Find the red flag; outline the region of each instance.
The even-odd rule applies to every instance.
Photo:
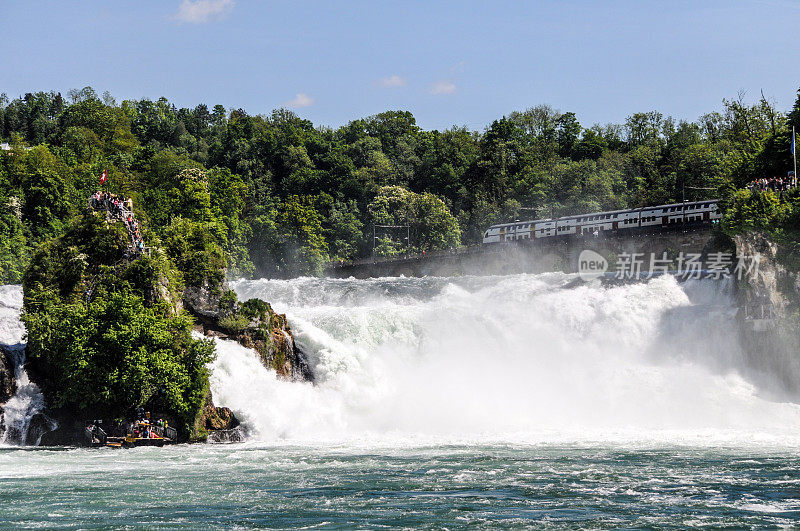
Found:
[[[103,184],[107,181],[108,176],[107,175],[107,170],[104,169],[103,173],[102,174],[99,179],[99,183],[102,185]]]

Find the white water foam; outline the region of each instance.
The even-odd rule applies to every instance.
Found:
[[[25,327],[19,319],[23,304],[23,295],[21,286],[17,285],[0,285],[0,344],[11,345],[21,344],[25,334]]]
[[[286,312],[298,343],[309,357],[317,378],[316,384],[283,382],[259,364],[253,352],[220,340],[211,389],[218,405],[230,406],[262,441],[340,440],[499,440],[520,442],[587,439],[667,439],[743,441],[764,440],[799,443],[800,405],[770,400],[742,374],[728,285],[710,282],[681,285],[669,277],[623,286],[575,283],[572,276],[548,274],[457,279],[423,279],[240,281],[233,285],[242,300],[255,296],[270,301],[278,312]]]
[[[0,409],[3,421],[0,430],[0,445],[16,445],[25,444],[31,421],[36,414],[42,411],[45,405],[44,398],[38,386],[31,382],[24,368],[25,359],[24,342],[25,329],[20,319],[23,302],[22,287],[14,285],[2,285],[0,289],[0,343],[6,346],[10,353],[17,387],[16,393]],[[46,418],[51,429],[55,429],[55,423]],[[31,441],[37,445],[39,441]]]

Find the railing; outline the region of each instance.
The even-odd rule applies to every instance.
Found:
[[[163,429],[163,433],[162,437],[165,437],[170,439],[174,441],[177,439],[177,432],[174,428],[170,427],[166,427],[164,428]]]
[[[167,438],[175,441],[177,437],[177,432],[175,428],[154,425],[150,425],[149,428],[151,432],[163,438]]]
[[[744,319],[748,321],[761,320],[770,320],[774,319],[774,313],[773,306],[769,304],[755,304],[743,307],[744,315]]]

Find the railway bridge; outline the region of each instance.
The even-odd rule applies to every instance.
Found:
[[[721,239],[715,237],[714,225],[706,223],[692,226],[673,226],[655,227],[639,232],[614,233],[604,232],[599,235],[567,236],[478,245],[455,250],[393,257],[377,257],[348,262],[330,263],[325,269],[325,276],[337,278],[361,278],[403,276],[410,277],[435,276],[491,275],[556,271],[571,273],[578,272],[580,254],[588,249],[604,257],[612,269],[620,256],[635,254],[644,258],[642,272],[648,271],[647,259],[652,256],[674,259],[680,255],[700,255],[704,262],[709,253],[723,251]]]

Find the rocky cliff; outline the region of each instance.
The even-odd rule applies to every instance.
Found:
[[[768,305],[777,316],[784,316],[793,310],[797,310],[797,304],[800,300],[800,272],[790,270],[782,259],[785,253],[780,244],[776,242],[766,234],[759,232],[750,232],[734,236],[738,255],[751,257],[759,256],[758,268],[742,277],[737,284],[740,305],[754,306],[759,305]]]
[[[741,341],[746,357],[745,361],[752,369],[766,378],[779,381],[780,390],[800,398],[800,319],[798,315],[800,308],[800,273],[787,265],[786,252],[779,243],[764,233],[749,232],[734,236],[737,255],[751,257],[759,256],[758,267],[744,273],[736,279],[735,290],[736,302],[740,309],[738,316],[741,334]]]

